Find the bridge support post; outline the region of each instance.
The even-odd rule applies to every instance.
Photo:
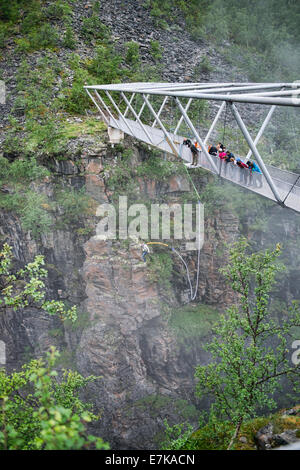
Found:
[[[205,144],[207,144],[208,141],[212,132],[214,129],[223,111],[226,105],[226,102],[224,101],[221,106],[220,106],[216,116],[205,138],[204,143]]]
[[[132,135],[134,138],[134,132],[122,114],[120,110],[113,99],[108,91],[105,91],[105,93],[116,110],[121,119],[128,129],[131,136]]]
[[[165,136],[167,142],[170,147],[175,154],[176,155],[179,157],[180,157],[179,151],[178,151],[176,146],[173,142],[168,132],[157,114],[153,108],[151,104],[145,94],[142,95],[145,102],[150,111],[158,123],[162,130]]]
[[[89,96],[92,100],[99,111],[101,115],[104,120],[104,121],[109,127],[109,121],[98,104],[94,98],[92,94],[92,92],[91,94],[87,88],[86,91]]]
[[[210,162],[212,167],[216,174],[218,174],[218,170],[213,160],[207,150],[205,145],[194,126],[188,116],[179,99],[176,96],[176,102],[183,116],[186,123],[193,133],[195,138],[199,143],[206,157],[209,161]]]
[[[266,117],[264,122],[263,122],[262,126],[257,135],[254,141],[254,145],[256,146],[257,145],[265,130],[267,126],[270,121],[273,114],[276,108],[276,105],[273,105],[269,111],[267,116]],[[252,153],[251,148],[248,153],[246,158],[248,159],[250,158]]]
[[[131,104],[136,94],[134,93],[133,92],[129,101],[130,103]],[[128,105],[124,113],[124,114],[125,119],[129,110],[129,108]]]
[[[174,135],[176,135],[181,125],[184,118],[182,117],[184,116],[181,116],[179,121],[174,132]],[[185,112],[187,113],[192,102],[193,101],[192,98],[190,98],[187,103],[185,108]]]
[[[281,206],[284,204],[270,175],[265,165],[263,160],[258,151],[245,125],[235,105],[231,102],[228,102],[233,115],[238,125],[248,144],[254,156],[258,162],[261,169],[268,183],[275,198]]]
[[[160,117],[160,115],[163,110],[163,109],[169,98],[167,95],[164,99],[162,104],[157,114],[158,117]],[[155,127],[157,120],[155,119],[152,125],[152,127]]]
[[[110,110],[102,98],[98,93],[96,90],[95,93],[98,99],[102,105],[113,121],[114,121],[117,128],[119,127],[117,122],[116,120],[110,111]],[[99,106],[97,106],[98,108],[99,110]]]
[[[121,95],[128,107],[133,114],[143,131],[149,140],[152,145],[154,145],[153,141],[149,133],[142,122],[137,114],[131,104],[124,93],[125,92],[121,92]]]
[[[139,118],[140,118],[143,112],[146,105],[145,101],[143,101],[141,108],[138,114]],[[148,93],[147,98],[149,98],[149,94]]]

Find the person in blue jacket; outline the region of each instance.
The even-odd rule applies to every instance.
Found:
[[[253,161],[249,161],[251,160],[247,161],[247,164],[251,172],[251,176],[253,180],[253,183],[258,187],[262,187],[263,185],[262,177],[262,173],[258,165]]]

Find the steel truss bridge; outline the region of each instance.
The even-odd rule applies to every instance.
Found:
[[[300,212],[300,175],[266,164],[257,147],[260,140],[275,111],[277,106],[300,107],[300,82],[293,83],[138,83],[85,86],[86,91],[99,111],[109,130],[127,134],[163,152],[172,154],[191,164],[192,157],[190,149],[182,143],[188,132],[191,140],[197,141],[201,148],[198,158],[198,166],[207,170],[222,178],[244,187],[251,191],[271,199],[280,205]],[[213,156],[208,153],[209,140],[224,111],[229,109],[249,148],[248,154],[240,157],[245,161],[252,157],[260,167],[263,174],[256,178],[246,169],[242,169],[231,163],[226,163],[217,156]],[[202,136],[196,121],[194,113],[189,115],[189,111],[195,103],[199,105],[199,100],[207,100],[217,102],[218,110],[206,135]],[[253,139],[237,106],[242,104],[267,106],[267,113],[258,133]],[[175,110],[175,123],[171,129],[170,115]]]

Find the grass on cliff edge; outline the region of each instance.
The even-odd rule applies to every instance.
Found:
[[[263,427],[272,422],[274,434],[279,434],[287,430],[297,430],[296,436],[300,438],[300,405],[293,407],[293,408],[298,410],[297,415],[291,416],[284,416],[284,410],[265,417],[259,417],[251,420],[244,423],[239,434],[239,439],[244,438],[245,442],[238,440],[234,446],[233,450],[257,450],[254,438],[257,432]],[[187,449],[196,450],[226,450],[234,430],[234,426],[226,422],[222,422],[213,429],[211,425],[207,425],[193,433],[181,450]]]
[[[68,139],[74,139],[86,135],[96,135],[100,137],[104,137],[106,132],[107,128],[106,124],[98,119],[89,117],[80,117],[80,121],[72,121],[72,119],[69,119],[64,122],[61,129],[61,133]]]
[[[169,320],[169,325],[174,331],[180,343],[185,343],[186,340],[192,338],[204,338],[211,330],[213,325],[218,319],[220,314],[216,309],[210,306],[202,304],[189,304],[187,305],[173,310]]]

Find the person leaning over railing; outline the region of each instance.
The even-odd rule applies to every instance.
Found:
[[[249,169],[248,165],[245,163],[239,158],[237,158],[236,161],[237,166],[240,168],[240,178],[239,183],[243,184],[248,185],[248,178],[249,174],[247,170]]]
[[[233,163],[234,165],[236,164],[235,159],[235,157],[233,153],[229,151],[226,151],[226,155],[225,156],[224,161],[226,164],[224,170],[224,176],[226,176],[228,169],[228,163]],[[230,164],[229,168],[233,168]]]
[[[213,156],[217,156],[218,155],[218,151],[217,147],[210,145],[208,147],[208,153]]]
[[[262,175],[262,173],[259,167],[255,162],[249,160],[248,159],[247,164],[250,170],[250,184],[253,182],[254,185],[259,188],[263,186]]]

